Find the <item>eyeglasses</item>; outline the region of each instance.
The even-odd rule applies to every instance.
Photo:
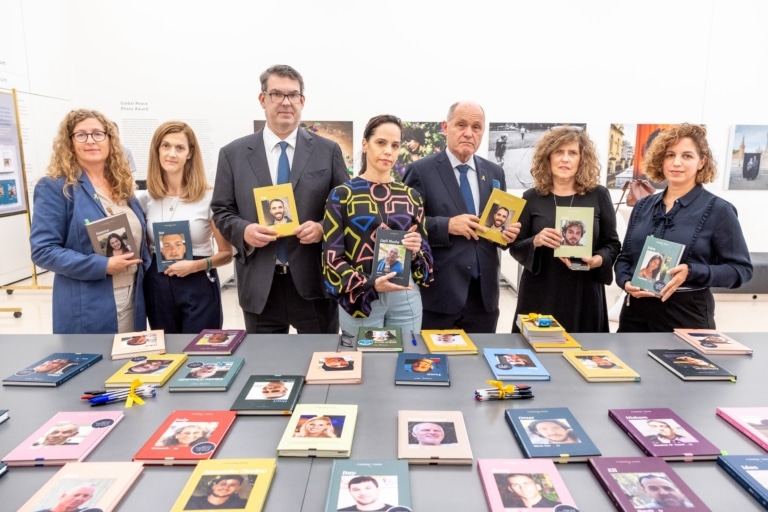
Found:
[[[94,131],[90,133],[82,132],[75,132],[69,136],[76,142],[81,143],[86,143],[89,137],[90,136],[94,142],[102,142],[106,139],[108,134],[103,131]]]
[[[289,102],[293,104],[299,103],[303,97],[303,94],[295,92],[288,93],[276,92],[265,93],[270,97],[271,101],[275,103],[283,103],[284,99],[288,98]]]
[[[339,351],[339,347],[354,348],[356,340],[356,335],[349,333],[343,329],[339,337],[339,341],[337,345],[337,351]]]

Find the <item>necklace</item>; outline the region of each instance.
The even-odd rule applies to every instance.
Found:
[[[556,198],[557,197],[553,192],[552,195],[555,205],[557,208],[558,206]],[[573,201],[575,196],[575,192],[574,194],[572,194],[570,202],[569,207],[572,207]]]
[[[170,213],[168,221],[172,220],[176,209],[180,200],[179,196],[175,197],[164,197],[162,201],[161,217],[164,223],[165,221],[165,215],[166,199],[170,199],[170,204],[168,205],[168,209]]]
[[[369,182],[370,186],[370,193],[375,205],[377,213],[383,225],[388,225],[388,212],[384,211],[384,216],[382,216],[382,210],[386,210],[386,203],[382,204],[377,196],[377,191],[380,187],[384,187],[385,197],[389,197],[390,193],[389,183],[385,184],[373,182]]]

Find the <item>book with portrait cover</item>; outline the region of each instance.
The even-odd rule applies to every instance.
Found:
[[[697,349],[700,353],[711,355],[753,355],[753,350],[721,332],[713,329],[690,329],[674,328],[674,334]]]
[[[111,354],[112,360],[127,359],[140,355],[153,354],[164,354],[166,350],[164,335],[164,330],[150,330],[146,331],[123,333],[118,333],[114,335]]]
[[[20,508],[18,512],[35,512],[57,510],[69,510],[87,512],[110,512],[116,508],[123,497],[143,471],[144,466],[137,462],[75,462],[67,463]],[[72,506],[73,501],[78,508],[55,508],[62,504]]]
[[[94,411],[58,412],[1,460],[11,466],[54,466],[83,460],[123,418],[122,411],[107,411],[101,409]]]
[[[566,341],[560,342],[537,341],[529,339],[522,335],[523,337],[529,344],[534,351],[538,353],[564,352],[568,350],[581,350],[582,348],[581,344],[568,333],[564,331],[563,335]]]
[[[360,384],[362,380],[362,373],[363,353],[359,352],[313,352],[309,367],[306,374],[305,384]]]
[[[193,356],[187,360],[170,383],[168,388],[170,392],[213,391],[227,391],[244,364],[244,359],[240,357],[228,356]]]
[[[520,314],[517,316],[516,323],[522,334],[530,343],[538,342],[559,343],[566,343],[567,339],[565,335],[566,331],[552,315],[543,315],[533,313],[529,314]]]
[[[295,409],[278,444],[277,451],[278,456],[305,457],[350,457],[358,409],[358,405],[348,404],[298,404]]]
[[[422,330],[421,335],[429,352],[432,353],[443,353],[449,355],[474,355],[478,354],[478,349],[463,329],[448,329],[446,330]]]
[[[181,351],[189,355],[221,355],[223,356],[232,355],[246,337],[246,331],[241,329],[204,329]]]
[[[720,453],[719,449],[669,408],[647,408],[645,409],[609,409],[609,417],[614,420],[637,445],[649,456],[662,458],[669,461],[715,460]]]
[[[592,248],[594,213],[594,207],[574,207],[556,206],[556,214],[555,225],[562,235],[561,245],[554,252],[554,257],[577,258],[592,257]]]
[[[632,285],[658,295],[670,280],[672,276],[667,274],[668,270],[678,265],[682,257],[685,247],[684,245],[648,235],[646,239],[631,282]]]
[[[161,387],[187,359],[187,354],[149,354],[151,355],[134,357],[105,381],[105,387],[110,388],[129,387],[137,379],[141,380],[143,384],[154,384]]]
[[[404,512],[410,511],[412,506],[408,463],[406,461],[385,459],[376,459],[372,460],[334,460],[324,512],[355,511],[360,510],[359,506],[364,506],[363,510],[390,510]]]
[[[294,409],[300,395],[304,382],[304,376],[275,374],[271,375],[261,375],[251,375],[230,409],[234,411],[239,415],[290,415]]]
[[[640,381],[640,376],[625,363],[609,350],[574,350],[563,352],[563,356],[577,371],[583,378],[589,382],[636,382]]]
[[[768,407],[717,407],[716,414],[722,418],[766,451],[768,451]]]
[[[738,483],[766,509],[768,509],[768,480],[765,475],[768,475],[768,456],[758,455],[722,455],[717,458],[717,463]]]
[[[153,222],[153,229],[155,244],[155,248],[157,267],[158,272],[165,272],[169,265],[182,260],[193,260],[192,249],[193,251],[190,229],[190,225],[188,220],[182,221],[160,222]]]
[[[552,379],[550,374],[530,349],[492,348],[484,348],[483,352],[487,362],[496,380],[506,381],[535,380],[543,381]]]
[[[356,344],[357,351],[380,352],[402,352],[403,346],[402,332],[400,327],[360,327]]]
[[[480,237],[490,240],[504,246],[508,245],[501,234],[509,224],[517,222],[527,201],[498,188],[494,188],[480,217],[479,224],[488,229],[484,232],[478,228],[475,233]]]
[[[94,354],[63,352],[56,352],[17,371],[2,381],[2,386],[32,386],[57,387],[102,359],[102,354]]]
[[[450,386],[450,378],[448,366],[448,357],[443,354],[434,354],[406,353],[404,352],[399,354],[396,364],[395,379],[395,385],[416,385],[439,386]]]
[[[200,461],[196,466],[172,508],[170,512],[180,512],[188,510],[210,510],[214,509],[241,510],[247,512],[262,512],[276,468],[276,458],[253,458],[251,459],[213,459]]]
[[[403,245],[403,239],[410,231],[398,230],[393,230],[380,228],[376,230],[376,238],[374,250],[374,261],[373,270],[371,278],[375,279],[393,272],[398,273],[394,277],[390,279],[390,282],[403,286],[408,286],[410,279],[410,270],[412,258],[412,252]]]
[[[292,186],[290,183],[254,188],[253,190],[258,221],[262,225],[275,230],[279,237],[293,236],[294,230],[299,227],[300,223]]]
[[[235,419],[236,415],[233,411],[199,410],[175,410],[166,419],[134,456],[132,460],[142,462],[146,465],[195,465],[201,460],[210,459],[218,448]]]
[[[104,256],[111,257],[114,250],[122,250],[128,252],[134,252],[140,250],[135,241],[125,212],[87,223],[85,226],[91,242],[94,252]]]
[[[545,459],[478,459],[477,467],[488,506],[489,512],[500,512],[512,510],[526,510],[530,509],[554,511],[559,504],[574,507],[567,510],[577,511],[574,500],[553,462]]]
[[[597,457],[589,459],[588,466],[618,510],[625,512],[633,512],[638,509],[659,511],[683,510],[697,512],[712,512],[677,474],[664,459],[653,457]]]
[[[737,377],[722,367],[711,361],[701,354],[693,350],[685,349],[648,349],[648,355],[681,379],[686,381],[691,380],[723,380],[735,382]]]
[[[547,458],[559,463],[578,462],[584,462],[590,457],[600,456],[600,452],[573,415],[567,407],[548,408],[506,409],[505,417],[525,457],[530,458]]]
[[[461,411],[398,410],[398,459],[405,460],[412,464],[437,465],[471,465],[473,460],[472,452],[463,416]]]

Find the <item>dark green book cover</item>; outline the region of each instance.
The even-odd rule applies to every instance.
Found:
[[[304,376],[296,375],[282,375],[278,374],[268,375],[251,375],[232,406],[230,410],[236,411],[238,415],[290,415],[295,407],[304,384]]]
[[[395,352],[401,352],[403,349],[403,342],[401,328],[397,327],[364,327],[359,329],[356,347],[358,351],[369,351],[374,352],[378,351]]]
[[[191,356],[177,372],[169,387],[169,392],[204,391],[227,391],[243,365],[244,361],[243,357],[223,356]]]

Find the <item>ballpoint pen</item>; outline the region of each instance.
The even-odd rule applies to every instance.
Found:
[[[417,345],[417,341],[415,337],[414,331],[412,330],[410,331],[412,343],[415,347]]]

